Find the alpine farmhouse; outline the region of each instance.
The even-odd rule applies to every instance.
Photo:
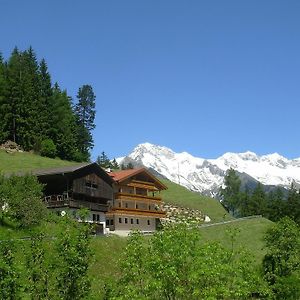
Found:
[[[44,184],[44,195],[43,200],[46,206],[58,214],[68,213],[79,219],[78,214],[78,210],[82,208],[86,208],[90,211],[85,221],[95,224],[96,234],[104,234],[109,232],[128,231],[132,229],[137,229],[143,232],[154,232],[160,223],[160,219],[165,217],[165,213],[162,209],[162,200],[159,194],[161,190],[165,190],[167,187],[148,171],[144,168],[125,170],[114,172],[106,172],[96,163],[92,163],[54,169],[40,170],[34,172],[40,183]]]

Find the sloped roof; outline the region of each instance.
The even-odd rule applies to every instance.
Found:
[[[115,182],[119,183],[129,178],[141,173],[145,173],[148,176],[159,186],[161,190],[164,190],[168,188],[152,174],[145,168],[138,168],[136,169],[130,169],[113,172],[108,173],[113,179]]]
[[[115,181],[95,162],[93,163],[87,163],[77,164],[72,166],[68,166],[56,168],[46,169],[40,169],[32,171],[32,174],[38,176],[36,177],[41,177],[55,175],[66,175],[75,173],[83,171],[87,171],[90,169],[96,173],[108,183],[111,184]]]
[[[69,166],[67,166],[55,168],[40,169],[34,170],[33,169],[32,173],[37,176],[49,175],[53,175],[67,173],[72,173],[75,171],[91,165],[93,165],[90,163],[85,163],[81,164]]]

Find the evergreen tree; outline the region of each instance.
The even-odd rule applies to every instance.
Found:
[[[254,190],[249,203],[249,213],[252,215],[261,215],[259,214],[265,215],[267,206],[266,200],[266,196],[261,183],[258,183],[255,189]]]
[[[239,212],[240,216],[244,217],[247,216],[251,215],[250,208],[250,203],[251,197],[250,192],[248,187],[247,185],[244,191],[240,193],[240,197]]]
[[[39,94],[40,92],[39,106],[40,118],[39,116],[40,122],[40,130],[41,140],[43,140],[49,137],[50,123],[49,121],[52,119],[51,103],[53,91],[52,90],[51,77],[48,71],[47,63],[46,63],[45,59],[42,59],[39,65],[38,73],[39,77]]]
[[[95,117],[95,95],[91,86],[89,85],[83,85],[79,90],[77,96],[78,102],[75,107],[76,118],[77,124],[77,138],[78,144],[80,148],[79,149],[82,154],[84,159],[87,160],[89,159],[89,152],[93,147],[93,142],[92,131],[95,127],[94,121]]]
[[[108,168],[112,167],[111,164],[111,163],[108,157],[105,153],[104,151],[100,153],[102,154],[101,155],[97,157],[97,162],[100,167],[104,168]]]
[[[288,193],[287,201],[286,206],[286,212],[289,217],[299,224],[300,224],[300,197],[299,193],[296,189],[294,183],[292,183]]]
[[[50,123],[49,121],[50,126],[49,131],[49,138],[52,139],[57,149],[57,155],[63,159],[81,161],[81,159],[78,154],[79,150],[77,149],[76,142],[76,134],[75,136],[76,128],[75,117],[72,110],[71,100],[67,95],[66,91],[61,91],[57,82],[52,90],[50,109],[52,116]]]
[[[1,52],[0,54],[0,143],[1,143],[5,142],[8,138],[10,133],[9,130],[7,119],[9,115],[10,110],[10,106],[8,102],[7,95],[7,67],[4,61]]]
[[[24,51],[21,55],[22,59],[21,70],[21,90],[22,96],[19,103],[18,108],[19,116],[18,121],[19,127],[17,133],[19,143],[23,146],[25,150],[31,150],[35,144],[41,137],[41,120],[40,118],[43,113],[40,108],[39,101],[40,96],[39,89],[38,64],[35,54],[31,46],[27,51]]]
[[[112,162],[111,163],[111,168],[114,169],[119,169],[120,168],[118,163],[117,162],[115,158],[114,158]]]
[[[10,133],[7,138],[12,140],[23,146],[25,150],[30,150],[33,146],[40,134],[40,122],[39,118],[41,114],[38,103],[39,99],[38,78],[38,65],[35,54],[31,46],[27,51],[19,52],[17,48],[15,48],[8,62],[7,72],[8,76],[8,91],[7,100],[9,104],[9,109],[6,114],[5,125],[4,125]]]
[[[234,169],[230,168],[227,172],[224,181],[225,188],[220,188],[220,193],[222,197],[222,204],[229,210],[227,211],[231,212],[234,216],[238,208],[240,200],[240,191],[241,181],[237,175]]]
[[[7,100],[6,98],[7,109],[3,120],[2,121],[6,132],[10,132],[6,138],[19,143],[17,135],[19,114],[20,109],[19,109],[22,96],[21,80],[22,78],[21,59],[22,61],[21,55],[17,47],[15,47],[8,61],[7,68]]]
[[[282,189],[278,187],[275,191],[271,191],[266,197],[267,205],[267,215],[266,215],[270,220],[274,221],[278,221],[286,215],[286,203],[284,199],[284,195]]]

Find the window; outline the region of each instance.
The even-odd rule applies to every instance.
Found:
[[[119,218],[119,223],[122,223],[122,218]]]
[[[149,210],[151,210],[151,205],[148,206]]]
[[[128,208],[128,203],[125,203],[125,207]]]
[[[98,185],[95,183],[90,181],[86,181],[85,184],[85,185],[87,188],[98,189]]]
[[[100,220],[100,216],[101,215],[97,214],[97,219],[98,223]]]
[[[87,186],[85,187],[91,187],[92,185],[92,184],[90,181],[86,181],[85,185]]]
[[[139,219],[136,219],[136,224],[139,224]]]
[[[121,202],[118,203],[119,207],[121,207]]]
[[[132,218],[131,220],[131,224],[133,224],[134,223]]]
[[[138,204],[136,204],[136,209],[138,209]]]
[[[150,220],[147,220],[147,224],[150,225]]]
[[[128,219],[126,217],[125,219],[125,223],[127,224],[128,223]]]
[[[110,221],[110,225],[114,225],[114,220],[112,218]]]
[[[109,221],[111,220],[107,219],[106,222],[106,226],[109,226]]]
[[[96,214],[93,214],[93,221],[96,221]]]

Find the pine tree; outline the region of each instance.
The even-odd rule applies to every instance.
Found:
[[[40,117],[42,113],[40,109],[39,100],[40,97],[39,90],[38,63],[34,52],[31,46],[28,50],[22,53],[22,70],[21,87],[22,95],[19,108],[19,117],[18,121],[19,125],[18,134],[20,144],[24,147],[25,150],[31,150],[35,144],[41,137],[41,129],[40,131],[41,121]]]
[[[20,109],[19,109],[22,96],[22,92],[21,83],[22,75],[21,62],[22,58],[20,53],[17,47],[15,47],[8,61],[7,68],[7,97],[6,101],[7,107],[5,118],[2,120],[5,131],[9,132],[7,138],[15,142],[19,142],[17,136],[19,113]]]
[[[102,151],[100,156],[97,157],[97,162],[100,167],[104,168],[108,168],[112,167],[111,164],[111,163],[108,157],[105,153],[106,152]]]
[[[45,60],[46,59],[42,59],[39,65],[38,73],[39,77],[39,94],[40,92],[39,106],[40,118],[39,116],[40,122],[40,130],[41,140],[45,139],[48,137],[50,128],[50,122],[49,122],[52,118],[51,103],[53,91],[52,90],[51,77],[48,71],[47,64]]]
[[[17,48],[15,48],[8,62],[8,99],[10,106],[6,121],[8,129],[10,133],[9,138],[21,145],[26,150],[31,150],[40,133],[39,129],[40,127],[40,122],[39,118],[40,114],[38,103],[39,98],[38,77],[38,65],[35,54],[31,46],[27,51],[19,52]]]
[[[300,224],[300,196],[299,191],[296,190],[294,183],[292,183],[288,193],[287,201],[286,206],[286,212],[289,217],[299,224]]]
[[[222,203],[228,210],[230,212],[234,215],[235,215],[239,205],[241,181],[237,175],[234,169],[230,168],[227,172],[224,181],[225,189],[221,188],[220,193],[222,197]]]
[[[286,212],[286,203],[284,199],[284,195],[282,189],[278,187],[275,191],[270,191],[266,198],[267,204],[267,213],[266,217],[271,220],[276,222],[278,221],[285,216]]]
[[[52,93],[50,105],[51,117],[49,132],[48,137],[52,139],[57,149],[57,155],[63,159],[81,161],[78,155],[79,151],[76,146],[76,134],[75,136],[76,128],[75,117],[73,113],[70,96],[69,98],[66,91],[61,91],[57,83],[56,83],[52,89]]]
[[[120,167],[117,161],[116,162],[116,158],[115,157],[111,163],[111,168],[114,169],[119,169]]]
[[[258,183],[252,194],[249,205],[249,211],[251,215],[265,215],[266,213],[267,205],[266,200],[266,196],[261,183]]]
[[[95,117],[95,95],[91,86],[89,85],[83,85],[79,90],[77,96],[78,102],[75,107],[75,111],[77,124],[77,138],[80,152],[82,153],[84,159],[87,160],[89,159],[89,152],[93,147],[93,142],[92,131],[95,127],[94,121]]]
[[[10,134],[7,120],[10,112],[10,106],[7,97],[7,67],[4,61],[1,52],[0,54],[0,143],[4,142],[8,139]]]

